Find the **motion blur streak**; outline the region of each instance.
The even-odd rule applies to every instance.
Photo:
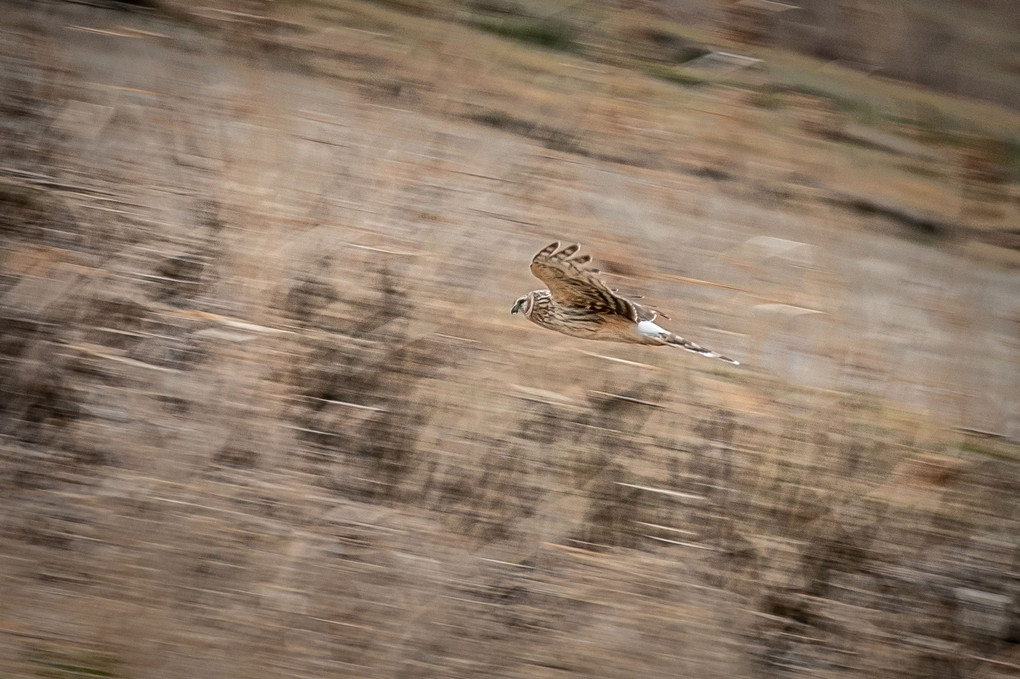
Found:
[[[1020,672],[1020,472],[1020,284],[1017,229],[1020,162],[1015,4],[1007,1],[578,3],[529,0],[136,0],[7,0],[0,24],[0,677],[100,676],[162,679],[282,677],[648,677],[1003,678]],[[662,325],[741,361],[739,369],[681,351],[573,339],[509,315],[515,299],[538,285],[527,268],[533,254],[553,240],[583,243],[608,286],[670,316]]]

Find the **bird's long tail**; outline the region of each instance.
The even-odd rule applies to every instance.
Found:
[[[675,346],[690,352],[696,353],[707,357],[714,358],[724,361],[733,365],[741,365],[738,361],[722,355],[676,335],[671,333],[666,339],[666,343],[671,346]]]

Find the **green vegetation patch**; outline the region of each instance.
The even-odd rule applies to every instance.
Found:
[[[576,41],[577,30],[567,21],[557,18],[520,18],[493,19],[489,18],[475,20],[471,22],[476,28],[505,37],[551,49],[566,51],[576,51],[579,47]]]
[[[114,677],[121,676],[118,672],[119,661],[109,655],[88,650],[72,648],[36,648],[31,652],[30,660],[36,667],[36,676],[54,679],[70,679],[74,677]]]

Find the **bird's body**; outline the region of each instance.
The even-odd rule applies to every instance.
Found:
[[[738,362],[676,335],[654,323],[659,312],[626,299],[607,287],[597,276],[597,271],[582,267],[590,261],[589,255],[576,256],[579,246],[575,244],[560,249],[557,241],[542,250],[532,259],[531,268],[532,273],[550,287],[546,290],[535,290],[518,299],[511,310],[513,314],[520,313],[539,326],[571,336],[580,338],[642,344],[673,346],[738,365]]]

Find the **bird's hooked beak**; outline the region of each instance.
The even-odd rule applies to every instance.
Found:
[[[511,309],[511,315],[516,314],[520,312],[526,301],[526,297],[520,297],[515,303]]]

